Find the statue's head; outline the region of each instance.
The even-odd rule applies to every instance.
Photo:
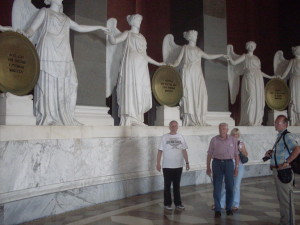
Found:
[[[292,51],[295,56],[300,56],[300,46],[294,46],[296,47],[292,47]]]
[[[246,49],[249,51],[254,51],[256,48],[256,43],[254,41],[250,41],[246,43]]]
[[[190,30],[188,31],[183,33],[184,38],[188,41],[193,40],[196,42],[198,34],[199,33],[195,30]]]
[[[139,27],[143,18],[140,14],[134,14],[132,15],[128,15],[127,17],[127,21],[130,26],[137,26]]]
[[[63,10],[63,5],[62,4],[63,0],[48,0],[44,0],[44,2],[46,5],[50,5],[55,1],[56,1],[56,3],[60,5],[59,13],[60,11],[62,14]]]

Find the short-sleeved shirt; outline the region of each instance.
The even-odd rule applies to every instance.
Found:
[[[163,151],[163,158],[162,167],[165,168],[178,168],[183,167],[184,160],[183,156],[182,151],[188,148],[186,142],[184,138],[181,134],[174,134],[176,135],[168,134],[164,134],[162,138],[159,148],[159,150]]]
[[[219,134],[218,136],[213,137],[210,142],[209,148],[207,153],[213,157],[211,158],[224,160],[227,159],[234,159],[236,155],[238,155],[239,154],[238,149],[238,143],[236,138],[232,136],[229,135],[228,134],[226,139],[222,139]]]
[[[281,136],[284,131],[278,133],[276,141],[280,138],[280,139],[276,145],[274,150],[276,149],[276,155],[277,165],[284,163],[284,162],[289,156],[289,152],[288,152],[284,143],[283,137],[281,137]],[[292,134],[290,133],[286,133],[284,137],[286,144],[287,145],[290,152],[291,153],[298,144],[297,143],[292,136]],[[272,156],[272,157],[270,161],[270,165],[275,166],[274,151]]]

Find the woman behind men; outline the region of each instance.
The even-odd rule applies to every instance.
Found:
[[[239,209],[240,201],[240,189],[241,183],[244,173],[245,168],[244,167],[243,162],[242,164],[240,160],[239,165],[239,171],[237,176],[235,178],[234,176],[234,181],[233,198],[232,211],[236,211]],[[248,152],[246,151],[245,144],[241,141],[240,140],[240,132],[238,128],[233,128],[231,131],[230,135],[233,136],[238,139],[238,147],[239,151],[243,153],[243,155],[248,156]],[[222,188],[221,207],[224,208],[225,206],[225,187],[223,183]]]

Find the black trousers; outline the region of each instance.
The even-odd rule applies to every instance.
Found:
[[[174,202],[175,206],[181,205],[182,204],[181,200],[180,191],[180,184],[181,176],[183,168],[182,167],[180,168],[163,168],[164,184],[164,204],[165,206],[169,205],[168,206],[172,205],[171,188],[171,183],[173,186],[173,190]]]

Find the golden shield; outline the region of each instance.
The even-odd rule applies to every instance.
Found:
[[[283,80],[278,78],[274,78],[269,81],[266,85],[265,90],[265,96],[266,102],[269,107],[274,110],[282,111],[283,110],[288,106],[290,99],[290,91],[287,85]]]
[[[0,34],[0,92],[9,92],[13,94],[21,96],[29,93],[34,87],[38,79],[40,70],[39,63],[39,58],[35,48],[31,42],[23,35],[16,32],[4,32]]]
[[[162,66],[156,70],[152,79],[152,89],[154,96],[158,103],[171,107],[177,105],[182,97],[183,93],[183,91],[182,82],[179,74],[173,67],[167,66]]]

